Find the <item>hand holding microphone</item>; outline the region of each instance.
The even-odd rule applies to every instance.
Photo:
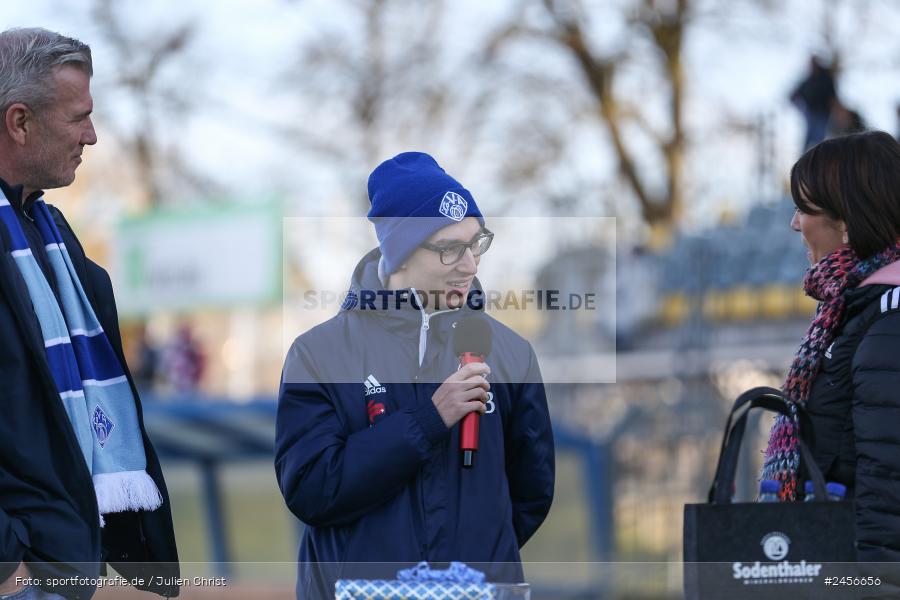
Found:
[[[474,454],[478,451],[479,421],[480,415],[485,413],[490,385],[486,378],[491,368],[484,362],[491,349],[492,339],[492,331],[488,322],[483,317],[466,317],[457,322],[454,331],[453,343],[454,353],[459,357],[460,368],[445,380],[431,398],[448,429],[461,420],[460,445],[463,468],[471,468],[474,464]]]
[[[488,390],[490,386],[485,377],[490,372],[490,368],[482,362],[465,365],[446,379],[432,396],[432,400],[436,407],[443,421],[448,428],[452,427],[467,415],[474,412],[484,413]]]

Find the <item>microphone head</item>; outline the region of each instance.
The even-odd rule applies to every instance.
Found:
[[[458,356],[466,352],[482,356],[486,356],[490,353],[492,344],[492,328],[485,318],[478,316],[468,316],[459,320],[454,328],[453,341],[454,353]]]

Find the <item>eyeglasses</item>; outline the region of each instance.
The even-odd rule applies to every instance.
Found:
[[[479,256],[485,253],[490,247],[495,234],[484,227],[481,232],[468,243],[456,243],[444,246],[439,246],[425,242],[419,245],[423,248],[440,254],[440,260],[443,265],[451,265],[459,261],[463,256],[467,249],[472,251],[473,256]]]

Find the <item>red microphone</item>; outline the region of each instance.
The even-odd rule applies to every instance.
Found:
[[[491,349],[492,339],[492,331],[489,323],[482,317],[471,316],[462,319],[456,323],[453,340],[454,353],[459,357],[460,368],[474,362],[484,362]],[[479,434],[480,412],[470,412],[461,420],[460,439],[460,448],[462,455],[462,467],[467,468],[472,468],[474,464],[474,454],[478,451],[479,441]]]

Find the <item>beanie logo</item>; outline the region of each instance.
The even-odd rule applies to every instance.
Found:
[[[468,207],[466,200],[458,194],[449,190],[442,198],[439,210],[441,214],[457,222],[462,221],[466,214]]]

